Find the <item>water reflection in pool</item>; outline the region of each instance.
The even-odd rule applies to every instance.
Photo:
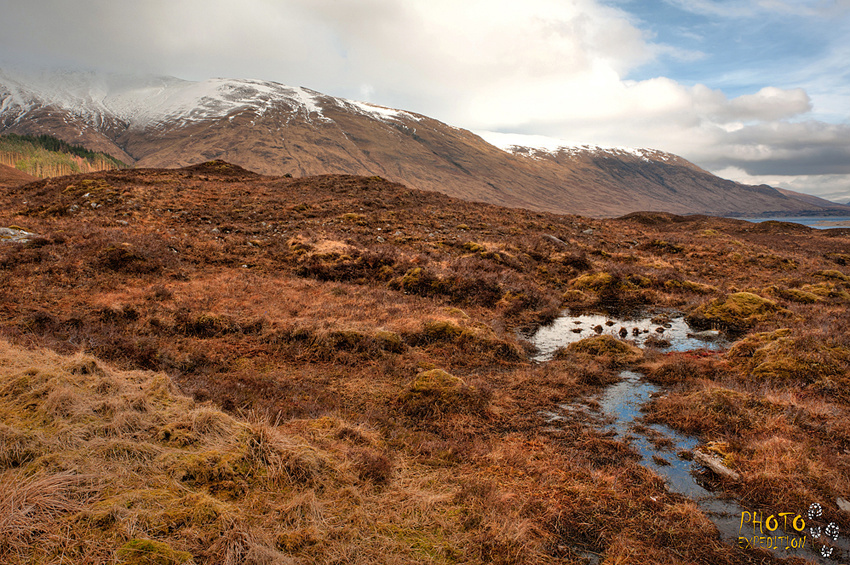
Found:
[[[578,341],[601,334],[605,334],[632,341],[639,347],[653,346],[665,351],[684,351],[700,349],[722,350],[728,346],[728,342],[723,334],[717,330],[697,331],[689,326],[681,313],[661,313],[631,318],[616,318],[600,314],[575,314],[565,313],[549,325],[541,327],[532,335],[526,336],[538,351],[531,358],[539,362],[550,360],[558,349]]]

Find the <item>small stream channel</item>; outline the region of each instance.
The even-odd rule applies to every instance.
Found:
[[[741,528],[742,516],[752,516],[752,511],[704,487],[700,482],[699,465],[680,457],[679,453],[690,453],[699,443],[697,438],[681,434],[666,425],[640,423],[641,408],[653,396],[665,393],[663,389],[643,379],[643,374],[626,369],[620,373],[621,380],[605,388],[595,402],[585,403],[580,401],[562,404],[543,414],[553,428],[558,422],[578,417],[585,421],[597,422],[599,429],[627,442],[641,457],[641,463],[664,479],[669,490],[692,499],[715,524],[722,540],[734,545],[739,544],[739,536],[753,538],[753,525],[746,524]],[[730,343],[718,332],[694,332],[681,315],[666,313],[632,319],[618,319],[596,314],[571,315],[566,314],[527,338],[538,349],[532,360],[543,362],[550,360],[558,349],[576,341],[604,333],[630,340],[639,347],[653,345],[663,351],[686,351],[700,349],[725,350]],[[838,556],[846,557],[850,551],[846,532],[842,532],[837,541],[830,542],[838,548],[828,559],[820,555],[821,544],[815,543],[818,549],[814,549],[809,525],[801,533],[790,528],[784,532],[781,521],[777,530],[763,534],[775,537],[787,536],[778,549],[768,548],[764,542],[757,545],[769,550],[778,557],[797,556],[818,563],[835,563]],[[792,509],[809,523],[806,509]],[[789,547],[805,535],[804,548]],[[596,561],[592,554],[587,554],[592,563]]]

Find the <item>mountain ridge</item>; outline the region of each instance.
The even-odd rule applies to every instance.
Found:
[[[86,74],[42,75],[31,80],[0,71],[0,132],[52,135],[141,167],[179,167],[219,158],[265,175],[295,175],[334,174],[377,175],[410,186],[471,200],[540,211],[612,217],[639,210],[722,215],[823,212],[824,207],[787,196],[770,187],[753,187],[718,178],[680,157],[659,151],[587,146],[546,153],[534,148],[503,149],[474,133],[419,114],[330,96],[309,89],[250,79],[212,79],[198,83],[169,77],[142,78]]]

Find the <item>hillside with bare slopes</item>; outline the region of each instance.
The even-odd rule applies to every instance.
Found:
[[[50,77],[37,80],[0,74],[0,94],[4,110],[0,115],[0,132],[54,135],[140,167],[179,167],[210,159],[222,159],[264,174],[300,176],[322,174],[377,175],[415,188],[436,191],[468,200],[541,211],[607,217],[642,210],[729,215],[824,212],[823,205],[786,196],[768,186],[752,187],[719,178],[674,155],[648,150],[579,149],[546,155],[529,148],[499,149],[472,133],[417,114],[328,96],[305,88],[294,88],[266,81],[217,79],[196,83],[166,77],[140,78],[112,77],[114,85],[87,88],[88,81],[98,85],[96,77]]]

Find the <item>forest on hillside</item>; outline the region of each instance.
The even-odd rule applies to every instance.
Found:
[[[45,178],[72,174],[85,173],[127,168],[126,164],[106,154],[89,150],[81,146],[72,144],[48,135],[31,136],[27,135],[5,134],[0,137],[0,163],[17,169],[39,178]]]

